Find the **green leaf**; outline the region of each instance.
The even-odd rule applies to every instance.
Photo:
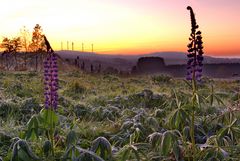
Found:
[[[25,140],[19,139],[14,143],[13,147],[12,160],[16,161],[15,160],[17,159],[18,161],[18,158],[25,160],[39,160],[41,159],[34,154],[29,146]],[[31,159],[26,159],[26,158],[30,158]]]
[[[228,128],[224,128],[220,130],[218,134],[218,136],[220,140],[227,134]]]
[[[128,148],[122,147],[125,148],[122,155],[121,160],[122,161],[126,161],[129,157],[129,153],[130,155],[131,150],[128,149]]]
[[[73,130],[71,130],[68,134],[66,138],[66,142],[67,146],[74,145],[76,144],[77,140],[77,136],[75,131]]]
[[[179,108],[177,109],[172,112],[171,112],[169,120],[170,126],[171,128],[176,129],[182,129],[189,120],[189,117],[185,110],[183,108]]]
[[[50,141],[48,139],[46,142],[45,140],[43,147],[43,151],[45,156],[46,156],[47,158],[50,153],[52,145]]]
[[[184,79],[184,81],[191,90],[192,88],[192,84],[188,81]]]
[[[150,125],[150,127],[153,131],[157,131],[159,127],[159,124],[156,118],[152,117],[148,117],[146,121],[146,123],[149,127]]]
[[[176,161],[178,161],[180,157],[180,152],[181,152],[179,147],[178,144],[174,143],[173,148],[173,153],[175,156]]]
[[[19,159],[23,161],[25,160],[30,161],[32,160],[29,156],[23,149],[19,149],[17,158],[19,158],[16,160],[20,160]]]
[[[39,122],[38,117],[39,116],[35,115],[33,116],[32,116],[30,120],[29,120],[27,124],[28,128],[28,130],[27,130],[25,138],[27,139],[31,139],[34,140],[38,138],[39,137],[38,133],[39,127]]]
[[[136,147],[132,147],[134,153],[137,160],[138,161],[140,161],[140,156]],[[132,144],[131,146],[133,146]]]
[[[150,144],[151,144],[152,148],[156,150],[157,151],[158,151],[161,143],[162,138],[162,134],[158,132],[155,132],[153,133],[148,136]]]
[[[112,159],[112,150],[110,142],[105,138],[103,137],[99,137],[93,141],[92,144],[91,151],[95,152],[98,155],[105,160],[109,160]]]
[[[95,161],[104,161],[104,160],[93,152],[88,150],[83,149],[77,146],[75,147],[80,153],[85,154],[83,153],[89,154],[87,155]]]
[[[51,126],[52,123],[54,128],[58,122],[58,117],[55,112],[54,110],[50,109],[43,109],[40,113],[41,117],[42,117],[44,122],[43,122],[46,128],[48,128],[52,126],[52,124]]]
[[[36,160],[40,160],[39,157],[38,157],[34,154],[32,150],[25,140],[20,140],[19,142],[19,146],[28,154],[31,159]]]
[[[162,155],[166,156],[168,154],[171,152],[171,149],[173,141],[173,134],[169,131],[165,131],[167,132],[164,132],[162,139],[161,145],[161,149]]]

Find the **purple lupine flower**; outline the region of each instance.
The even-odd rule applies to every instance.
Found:
[[[48,53],[48,55],[45,61],[44,62],[44,80],[45,90],[44,94],[45,98],[45,108],[47,109],[51,108],[55,110],[57,109],[58,101],[58,92],[57,94],[58,86],[58,70],[57,61],[57,57],[55,53]]]
[[[202,69],[203,63],[202,63],[204,59],[203,57],[204,51],[203,53],[203,48],[202,44],[203,44],[202,40],[201,31],[195,31],[197,30],[199,26],[197,25],[194,13],[191,7],[189,6],[188,5],[187,9],[190,10],[191,24],[191,30],[190,39],[189,37],[190,43],[187,45],[188,49],[188,55],[187,70],[187,74],[186,79],[188,80],[192,80],[194,76],[197,81],[200,81],[202,76]]]

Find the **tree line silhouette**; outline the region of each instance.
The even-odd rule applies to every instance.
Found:
[[[50,52],[54,52],[46,36],[43,32],[43,31],[42,27],[38,24],[36,24],[31,34],[28,30],[27,30],[25,26],[20,30],[20,35],[12,38],[8,37],[4,37],[2,41],[1,43],[0,41],[0,47],[2,50],[0,58],[0,70],[7,70],[22,71],[26,70],[39,71],[43,70],[43,61],[47,54],[45,53]],[[79,69],[83,71],[89,71],[92,73],[100,73],[102,70],[102,65],[100,64],[97,65],[89,64],[83,60],[81,60],[78,55],[77,57],[73,62],[71,61],[67,61],[69,64],[74,65]]]
[[[86,71],[84,72],[88,71],[86,65],[85,66],[85,61],[80,59],[78,55],[75,60],[74,58],[74,63],[75,67],[76,67],[82,70],[82,71]],[[92,73],[101,73],[102,71],[102,66],[100,62],[99,64],[94,66],[93,64],[90,64],[90,70],[88,70]]]
[[[50,50],[49,47],[50,45],[46,37],[43,33],[42,28],[39,24],[36,24],[33,30],[31,38],[28,30],[24,27],[21,31],[20,36],[14,37],[13,38],[5,37],[4,38],[1,43],[0,46],[3,50],[3,52],[1,55],[1,69],[10,70],[26,70],[28,66],[33,66],[34,63],[35,72],[36,71],[40,70],[42,65],[41,63],[43,60],[45,53],[46,53]],[[33,64],[32,60],[34,59],[36,60]],[[51,50],[53,49],[50,46]]]

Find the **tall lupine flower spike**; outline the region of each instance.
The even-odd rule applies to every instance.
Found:
[[[44,87],[45,93],[44,91],[45,101],[45,108],[47,109],[51,108],[55,110],[57,109],[58,101],[58,92],[57,94],[58,86],[58,74],[57,57],[55,53],[54,53],[52,49],[48,49],[47,54],[48,54],[44,62]],[[48,45],[50,46],[49,42]],[[46,40],[45,41],[46,43]]]
[[[188,5],[187,9],[190,10],[191,24],[191,33],[189,39],[190,42],[187,47],[188,47],[188,51],[187,74],[187,80],[192,80],[193,78],[199,81],[201,80],[202,73],[202,69],[203,63],[202,63],[204,58],[203,57],[204,51],[203,53],[203,48],[202,44],[203,44],[202,40],[201,31],[197,31],[197,30],[199,26],[197,25],[194,13],[191,7],[189,6]]]

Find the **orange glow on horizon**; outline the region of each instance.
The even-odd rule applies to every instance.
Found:
[[[204,0],[200,1],[194,0],[181,0],[177,1],[173,0],[166,1],[152,0],[141,0],[135,1],[123,0],[119,1],[107,0],[98,1],[78,0],[61,1],[55,0],[43,0],[39,3],[35,1],[27,0],[10,0],[1,2],[2,8],[0,11],[1,16],[0,19],[1,23],[0,36],[8,36],[12,37],[18,35],[20,29],[25,25],[31,32],[36,23],[41,25],[44,32],[55,50],[61,50],[61,42],[63,42],[63,49],[66,49],[66,44],[69,40],[69,49],[71,49],[71,42],[74,42],[74,49],[79,51],[83,50],[81,44],[84,43],[84,51],[91,51],[91,44],[94,44],[94,51],[98,53],[107,54],[141,54],[164,51],[174,51],[187,52],[188,39],[191,29],[190,14],[186,9],[187,5],[191,5],[196,15],[197,22],[203,34],[204,51],[206,55],[223,56],[240,56],[240,30],[239,32],[240,24],[240,1],[236,0],[229,1],[219,0]]]

